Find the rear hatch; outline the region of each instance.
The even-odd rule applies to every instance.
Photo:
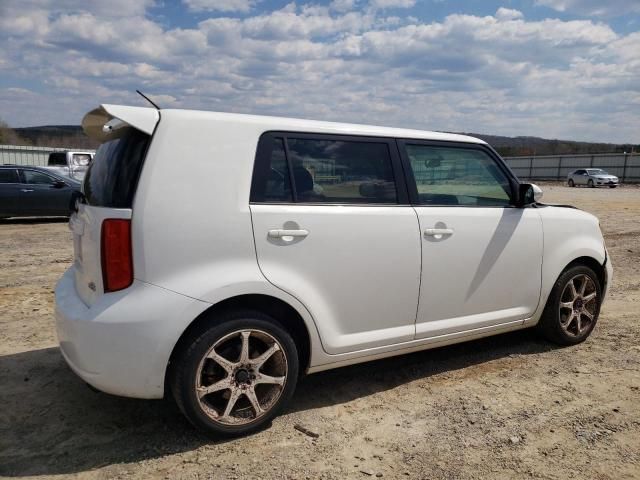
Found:
[[[133,201],[143,163],[156,125],[159,120],[159,111],[149,108],[103,105],[84,116],[83,128],[89,136],[102,142],[87,170],[82,188],[85,197],[77,203],[77,211],[70,217],[70,228],[73,233],[75,277],[76,290],[84,303],[90,306],[109,289],[109,284],[118,286],[111,291],[126,287],[127,283],[122,283],[122,275],[129,275],[133,279],[130,227],[133,210]],[[114,270],[121,280],[112,284]]]

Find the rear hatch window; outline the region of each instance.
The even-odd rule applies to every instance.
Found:
[[[81,166],[88,166],[91,160],[91,155],[89,154],[73,154],[72,159],[74,165]]]
[[[137,129],[126,127],[119,132],[118,136],[100,145],[89,167],[84,180],[84,194],[88,205],[101,207],[116,208],[131,208],[139,176],[143,162],[151,137]]]

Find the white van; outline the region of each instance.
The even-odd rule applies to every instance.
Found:
[[[187,418],[200,429],[220,434],[242,434],[260,427],[275,416],[292,396],[299,375],[536,326],[551,340],[563,345],[583,342],[594,328],[612,271],[596,217],[575,208],[539,204],[540,190],[532,184],[521,184],[501,159],[484,141],[465,136],[421,131],[235,114],[104,105],[86,114],[82,124],[88,135],[102,142],[83,182],[84,198],[69,222],[74,235],[75,261],[56,287],[56,320],[61,350],[70,367],[91,386],[116,395],[153,399],[172,393]]]

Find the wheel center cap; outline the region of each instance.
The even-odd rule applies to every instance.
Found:
[[[574,309],[581,309],[583,306],[583,300],[579,298],[580,299],[576,299],[574,303]]]
[[[242,368],[238,370],[237,370],[235,374],[235,378],[236,382],[241,383],[247,383],[250,377],[249,373],[246,369]]]

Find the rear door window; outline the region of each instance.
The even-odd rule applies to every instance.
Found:
[[[359,203],[397,203],[397,195],[390,153],[387,143],[314,139],[310,138],[288,138],[287,143],[298,202]]]
[[[390,145],[393,141],[351,137],[291,133],[273,136],[269,134],[264,134],[259,143],[253,182],[251,201],[260,202],[333,203],[340,204],[398,204],[399,197]]]
[[[0,184],[7,184],[20,183],[18,173],[16,169],[0,169]]]
[[[84,192],[88,205],[113,208],[131,208],[139,176],[150,139],[150,136],[133,128],[124,128],[118,137],[103,143],[98,149],[84,179]]]

